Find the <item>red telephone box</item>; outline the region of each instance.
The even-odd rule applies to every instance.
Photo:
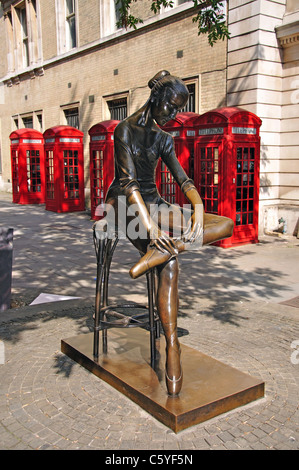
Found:
[[[46,210],[50,210],[56,212],[64,212],[85,211],[84,182],[83,140],[83,132],[75,128],[68,126],[62,125],[52,127],[44,132],[45,161],[46,179]]]
[[[43,134],[33,129],[25,128],[14,131],[10,134],[11,144],[12,187],[13,193],[13,202],[21,204],[37,204],[45,202],[45,182],[44,159],[44,141]]]
[[[89,131],[90,139],[90,180],[91,202],[91,219],[96,220],[99,218],[96,213],[96,208],[100,205],[104,203],[104,199],[109,186],[114,178],[114,138],[113,134],[115,128],[120,121],[114,120],[108,120],[99,123],[91,127]]]
[[[259,177],[260,155],[260,136],[259,132],[262,121],[254,114],[240,108],[229,107],[216,109],[201,115],[194,124],[196,128],[195,151],[195,163],[194,182],[199,191],[203,201],[206,212],[226,216],[232,219],[235,225],[232,237],[217,243],[218,246],[227,247],[258,242]]]
[[[181,165],[189,177],[193,180],[194,166],[194,145],[195,131],[193,127],[193,123],[199,115],[192,112],[181,112],[183,113],[178,113],[175,119],[168,122],[162,129],[172,135],[174,139],[176,155]],[[187,202],[183,194],[165,164],[160,159],[156,171],[156,184],[161,195],[167,202],[182,205]]]

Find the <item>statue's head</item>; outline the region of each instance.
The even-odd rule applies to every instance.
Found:
[[[171,75],[168,71],[163,70],[157,73],[148,83],[148,85],[151,89],[150,102],[151,114],[158,124],[162,126],[166,124],[169,120],[175,119],[176,114],[186,105],[188,99],[189,93],[187,88],[183,81],[179,78]]]

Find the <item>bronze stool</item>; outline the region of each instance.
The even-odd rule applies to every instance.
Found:
[[[148,306],[131,302],[120,304],[109,305],[108,298],[108,291],[110,267],[115,249],[119,240],[116,234],[112,235],[100,227],[96,227],[96,222],[93,227],[93,236],[97,262],[96,292],[96,296],[94,320],[94,333],[93,356],[97,359],[99,355],[99,335],[102,330],[102,339],[103,353],[107,355],[107,330],[111,328],[119,328],[142,327],[150,330],[150,349],[151,367],[154,367],[156,356],[156,350],[155,341],[160,335],[159,319],[154,304],[154,269],[146,274],[147,280]],[[128,315],[122,312],[130,310],[133,310],[133,315]],[[142,313],[135,313],[140,310]]]

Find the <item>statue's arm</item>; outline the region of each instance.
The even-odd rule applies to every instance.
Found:
[[[185,196],[191,205],[193,211],[189,226],[183,236],[185,241],[193,241],[202,234],[203,226],[204,209],[202,200],[192,180],[187,175],[180,164],[175,153],[175,148],[173,139],[171,136],[167,136],[166,142],[164,146],[164,150],[161,156],[162,159],[166,165]]]

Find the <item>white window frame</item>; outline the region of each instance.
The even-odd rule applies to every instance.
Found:
[[[115,101],[122,99],[126,99],[127,103],[127,116],[129,116],[129,93],[127,92],[117,94],[104,96],[103,99],[103,119],[105,120],[109,120],[111,119],[111,115],[110,110],[108,104],[108,102]]]
[[[42,58],[41,33],[40,11],[39,6],[39,0],[32,2],[32,0],[23,0],[10,6],[10,9],[5,16],[6,24],[6,31],[8,42],[8,71],[12,72],[16,71],[21,72],[30,68],[34,64],[41,62]]]
[[[116,15],[116,0],[100,0],[100,34],[101,38],[103,38],[123,29],[121,28],[117,28],[116,23],[117,20]]]
[[[193,77],[195,78],[189,78],[183,79],[184,83],[187,85],[195,85],[195,113],[199,113],[200,111],[200,89],[199,78],[197,77]]]
[[[74,109],[78,109],[78,122],[79,124],[78,129],[80,129],[81,122],[80,117],[80,102],[78,101],[76,102],[75,102],[63,105],[60,106],[60,122],[64,125],[68,125],[68,124],[65,112]]]
[[[75,49],[78,47],[78,23],[77,4],[77,0],[73,0],[74,7],[73,9],[74,11],[69,15],[67,11],[66,0],[55,0],[56,16],[57,43],[57,51],[58,55],[60,55]],[[75,22],[75,46],[72,47],[70,36],[70,29],[69,23],[71,18],[74,18]]]

